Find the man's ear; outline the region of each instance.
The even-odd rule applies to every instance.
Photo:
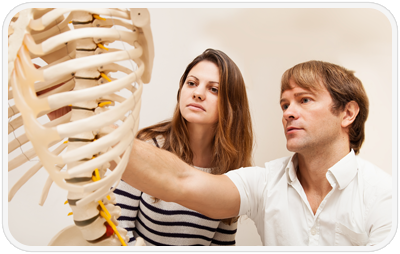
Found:
[[[343,117],[341,126],[344,128],[348,127],[349,126],[353,123],[357,116],[359,112],[359,107],[358,103],[354,101],[351,101],[347,103],[343,112]]]

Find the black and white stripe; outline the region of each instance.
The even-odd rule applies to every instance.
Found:
[[[141,236],[145,241],[146,245],[165,246],[186,246],[235,245],[235,238],[237,227],[237,222],[228,225],[218,220],[209,218],[199,213],[182,206],[176,203],[162,201],[154,202],[153,198],[147,194],[143,193],[122,181],[114,192],[117,200],[117,205],[121,207],[121,216],[118,218],[119,226],[128,230],[128,234],[131,239],[128,245],[134,245],[136,237]],[[198,169],[209,172],[209,169]]]
[[[134,244],[134,240],[138,236],[142,237],[148,245],[165,246],[169,245],[176,246],[180,245],[184,246],[199,245],[235,245],[236,222],[229,226],[223,223],[219,220],[212,219],[194,211],[175,203],[161,201],[155,202],[152,197],[144,193],[140,197],[140,191],[136,191],[135,195],[125,191],[132,187],[122,181],[115,192],[117,200],[117,205],[121,207],[121,215],[118,219],[119,225],[127,230],[132,241],[128,244]]]

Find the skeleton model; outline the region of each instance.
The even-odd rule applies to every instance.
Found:
[[[48,192],[53,181],[62,188],[68,191],[67,201],[71,209],[75,225],[66,228],[53,238],[49,245],[125,245],[128,240],[125,229],[117,228],[120,208],[116,206],[112,191],[117,185],[126,166],[137,129],[143,83],[149,83],[154,55],[149,12],[145,9],[25,9],[13,18],[9,27],[9,65],[8,78],[9,102],[8,115],[9,119],[8,132],[13,137],[8,145],[9,154],[21,150],[21,154],[9,160],[9,171],[14,169],[37,157],[40,161],[26,172],[23,176],[9,191],[9,202],[24,183],[43,166],[50,175],[45,184],[40,202],[41,206],[45,202]],[[39,119],[50,112],[65,107],[71,107],[70,112],[50,122],[42,123]],[[33,64],[32,59],[41,58],[47,65],[40,67]],[[110,174],[104,175],[113,160],[117,166]],[[123,49],[111,48],[113,42],[121,43]],[[33,148],[24,152],[22,147],[30,142]],[[122,61],[128,62],[128,68],[118,63]],[[110,77],[112,74],[123,76],[119,78]],[[17,134],[23,128],[25,133]],[[143,242],[138,239],[137,246]],[[37,96],[42,91],[49,91]]]

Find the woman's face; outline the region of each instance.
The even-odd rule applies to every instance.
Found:
[[[218,99],[219,77],[219,70],[216,64],[205,60],[196,64],[190,71],[181,90],[179,103],[181,115],[190,123],[203,124],[207,125],[210,124],[215,125],[218,121]]]

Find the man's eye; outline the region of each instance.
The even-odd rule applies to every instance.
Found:
[[[310,100],[309,98],[303,98],[302,101],[303,103],[307,103],[311,101]]]
[[[288,107],[288,105],[286,104],[282,104],[284,105],[281,105],[282,110],[286,110]]]

